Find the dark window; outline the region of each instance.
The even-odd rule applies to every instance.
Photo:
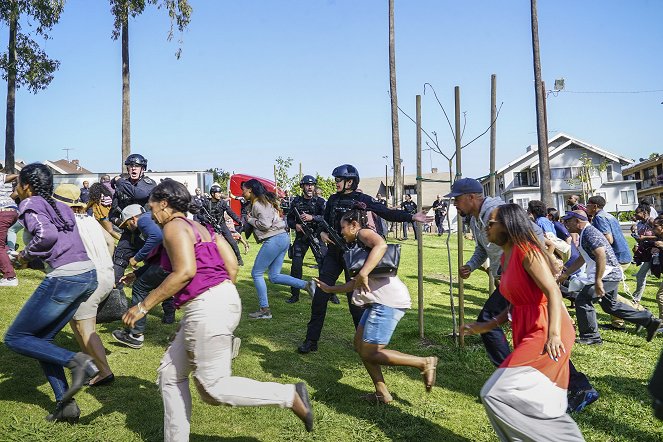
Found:
[[[613,181],[613,166],[610,164],[608,164],[606,168],[607,176],[607,180],[609,181]]]
[[[528,172],[514,172],[514,184],[516,187],[521,186],[528,186],[529,184],[529,176]]]

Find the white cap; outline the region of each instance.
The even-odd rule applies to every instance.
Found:
[[[139,204],[131,204],[124,208],[121,213],[120,223],[119,227],[124,228],[127,221],[133,217],[138,216],[147,211]]]

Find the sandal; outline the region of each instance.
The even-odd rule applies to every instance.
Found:
[[[438,361],[438,357],[429,357],[425,359],[427,359],[426,368],[421,372],[423,379],[424,384],[427,392],[430,392],[435,384],[436,380],[436,374]]]
[[[371,393],[363,394],[362,394],[358,396],[359,399],[366,402],[370,403],[372,405],[376,405],[387,404],[391,401],[385,401],[385,400],[384,396],[376,392]]]

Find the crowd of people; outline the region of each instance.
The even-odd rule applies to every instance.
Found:
[[[315,418],[305,383],[283,384],[233,376],[231,362],[239,340],[233,335],[243,313],[236,282],[243,260],[237,242],[248,245],[240,234],[253,235],[260,248],[250,271],[260,309],[247,315],[252,320],[272,320],[265,274],[271,283],[291,287],[290,303],[298,302],[301,289],[311,296],[311,312],[304,339],[296,350],[303,355],[318,350],[329,302],[340,303],[336,295],[344,293],[355,329],[354,347],[373,384],[374,392],[362,397],[372,403],[390,403],[392,399],[381,366],[405,366],[419,369],[427,393],[436,385],[438,357],[412,355],[386,348],[412,300],[406,286],[392,270],[399,262],[387,262],[386,222],[401,224],[404,239],[411,224],[416,239],[421,225],[434,221],[439,236],[445,232],[443,224],[450,200],[469,224],[476,245],[473,255],[458,271],[461,278],[468,278],[473,271],[486,268],[496,283],[476,321],[465,325],[464,334],[480,334],[490,361],[498,368],[481,389],[480,397],[493,428],[501,440],[585,440],[569,413],[579,412],[599,398],[599,393],[571,361],[573,345],[601,345],[595,304],[613,317],[608,328],[624,329],[624,321],[633,323],[649,342],[663,330],[663,283],[657,292],[658,318],[640,304],[648,274],[661,275],[660,251],[663,247],[663,220],[646,201],[637,206],[632,234],[638,244],[631,252],[616,219],[604,210],[605,199],[592,195],[583,206],[577,196],[570,197],[565,215],[539,201],[530,201],[527,209],[484,194],[481,184],[472,178],[457,179],[444,199],[439,194],[433,205],[434,217],[418,211],[408,194],[399,209],[387,207],[382,197],[373,198],[361,192],[359,171],[348,163],[333,169],[336,190],[326,202],[316,191],[316,178],[306,174],[300,181],[301,195],[287,200],[286,212],[278,197],[255,178],[242,183],[242,210],[240,215],[231,209],[221,186],[212,185],[206,198],[198,188],[192,196],[183,184],[167,179],[158,184],[146,175],[147,159],[134,153],[126,158],[127,173],[113,179],[104,175],[98,183],[54,187],[51,169],[39,163],[27,165],[16,175],[0,174],[0,247],[1,286],[18,286],[15,268],[42,267],[47,274],[6,331],[4,340],[10,350],[38,360],[53,390],[56,404],[47,421],[77,422],[81,413],[74,397],[84,386],[99,387],[113,383],[115,378],[96,328],[97,309],[112,291],[131,287],[131,300],[122,320],[125,326],[112,332],[112,338],[134,350],[143,347],[147,313],[161,304],[163,323],[174,323],[176,308],[183,311],[179,327],[157,370],[164,408],[164,440],[188,440],[191,423],[190,375],[204,403],[240,406],[276,406],[290,409],[312,432]],[[624,270],[632,261],[641,266],[636,275],[637,287],[630,300],[619,294],[620,285],[625,286]],[[53,338],[69,323],[81,350],[76,353],[53,344]],[[304,258],[310,249],[319,268],[317,278],[302,280]],[[366,251],[363,259],[352,274],[347,261],[349,247]],[[16,233],[24,228],[24,249],[15,251]],[[513,351],[501,326],[511,321]],[[292,261],[290,275],[281,273],[286,253]],[[562,299],[569,298],[575,311],[575,325]],[[64,368],[71,369],[71,384],[66,380]],[[345,283],[336,284],[342,272]]]

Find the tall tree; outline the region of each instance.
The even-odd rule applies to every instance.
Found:
[[[549,208],[553,204],[551,187],[547,129],[547,125],[544,104],[544,89],[542,83],[539,44],[538,27],[537,0],[531,0],[531,24],[534,74],[535,80],[536,113],[537,117],[538,152],[540,172],[541,199]]]
[[[392,151],[394,174],[394,205],[400,204],[401,199],[403,184],[402,170],[400,152],[397,93],[396,84],[395,40],[394,31],[394,0],[389,0],[389,67],[390,87],[391,109],[392,137]]]
[[[47,87],[53,79],[53,73],[59,68],[59,61],[48,58],[46,54],[32,38],[34,34],[46,39],[50,38],[48,33],[59,20],[64,4],[64,0],[3,0],[0,4],[0,18],[9,28],[8,50],[0,57],[0,67],[3,79],[7,81],[6,126],[5,149],[5,170],[10,173],[15,171],[15,110],[16,90],[22,86],[27,87],[30,92],[35,93]],[[33,29],[23,32],[22,17],[27,18],[27,27]]]
[[[130,132],[130,78],[129,55],[129,19],[140,15],[148,4],[167,9],[171,21],[167,41],[172,40],[175,26],[182,33],[190,21],[192,9],[187,0],[110,0],[111,11],[115,19],[112,37],[116,40],[121,37],[122,51],[122,160],[121,171],[125,159],[131,153]],[[181,45],[175,54],[178,60],[181,54]]]

